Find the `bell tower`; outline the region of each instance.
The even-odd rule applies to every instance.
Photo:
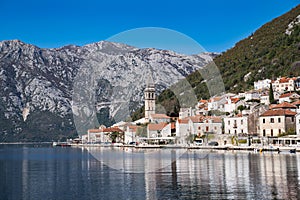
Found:
[[[146,86],[144,93],[145,105],[145,118],[147,122],[149,122],[150,116],[153,114],[155,114],[155,97],[156,99],[155,92],[155,85],[151,74],[147,81]]]

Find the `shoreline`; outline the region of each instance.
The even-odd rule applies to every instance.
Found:
[[[293,146],[188,146],[168,145],[143,145],[145,146],[140,145],[136,146],[132,145],[111,145],[91,144],[72,144],[69,146],[74,147],[121,147],[126,148],[147,149],[185,149],[190,150],[188,149],[195,150],[220,150],[225,151],[223,150],[230,151],[243,151],[264,152],[286,152],[295,151],[292,153],[300,152],[300,146],[295,147]]]
[[[171,145],[124,145],[120,144],[114,145],[92,144],[72,144],[70,143],[66,146],[71,147],[81,147],[79,148],[86,147],[105,147],[109,148],[113,147],[124,148],[147,149],[177,149],[198,150],[206,150],[239,151],[265,152],[288,152],[293,153],[300,152],[300,146],[234,146],[230,145],[220,146],[209,146],[203,145],[203,146]],[[11,142],[7,143],[0,143],[0,145],[31,145],[44,144],[48,144],[54,147],[52,142]],[[65,146],[56,146],[59,147],[67,147]]]
[[[0,145],[13,145],[22,144],[20,145],[29,144],[51,144],[54,142],[1,142]]]

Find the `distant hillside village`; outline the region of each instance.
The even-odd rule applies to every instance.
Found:
[[[86,134],[81,137],[82,143],[108,143],[139,144],[144,145],[153,144],[196,145],[240,145],[248,146],[253,144],[262,145],[277,145],[281,146],[290,145],[295,145],[300,142],[300,95],[296,92],[300,90],[300,77],[294,77],[290,78],[284,77],[280,77],[275,80],[266,79],[254,82],[254,89],[249,91],[237,94],[228,93],[205,100],[201,99],[195,107],[180,109],[179,117],[170,117],[164,114],[155,113],[155,86],[153,81],[148,82],[144,92],[145,106],[145,117],[134,122],[120,122],[110,127],[101,126],[97,129],[89,129]]]

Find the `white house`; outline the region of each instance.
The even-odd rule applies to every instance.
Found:
[[[110,136],[110,134],[114,132],[118,132],[118,133],[122,134],[125,132],[117,127],[113,127],[107,128],[100,127],[99,129],[89,129],[87,134],[88,138],[88,142],[95,143],[112,142]],[[116,142],[123,142],[120,136],[116,139],[119,140]]]
[[[131,142],[136,142],[137,140],[137,138],[136,133],[139,126],[134,125],[130,125],[128,126],[127,126],[125,131],[124,134],[124,143],[127,144]]]
[[[242,105],[242,103],[239,98],[232,98],[228,97],[224,107],[224,112],[228,112],[231,113],[236,110],[239,105]]]
[[[261,95],[260,98],[260,103],[267,105],[271,104],[270,103],[269,99],[269,95]]]
[[[224,111],[224,106],[226,102],[227,102],[225,97],[214,97],[210,99],[209,98],[207,105],[208,111],[213,110],[217,110]]]
[[[186,144],[187,142],[186,138],[188,137],[189,133],[189,118],[184,118],[186,119],[178,119],[176,122],[176,131],[177,143],[180,144]]]
[[[228,117],[224,118],[224,130],[225,134],[247,134],[249,133],[248,124],[248,117],[246,116],[239,115],[232,117]]]
[[[269,79],[265,79],[263,80],[259,80],[255,82],[254,83],[254,88],[255,90],[259,90],[268,89],[270,86],[271,80]]]
[[[259,100],[260,98],[260,94],[258,92],[254,91],[248,91],[250,92],[246,92],[245,95],[245,101],[254,100]]]
[[[222,134],[222,119],[219,117],[206,117],[200,124],[200,131],[201,135],[204,134],[208,133],[213,134]]]
[[[195,116],[189,118],[189,133],[195,135],[196,135],[199,137],[203,135],[208,133],[213,134],[222,134],[222,119],[219,117],[215,117]]]
[[[194,115],[194,113],[192,107],[188,108],[180,108],[179,117],[179,119],[183,119]]]
[[[291,92],[290,93],[286,93],[279,96],[279,103],[286,102],[291,102],[299,99],[300,97],[300,95],[296,94],[298,93]]]
[[[154,124],[150,123],[149,125],[148,123],[147,130],[147,134],[148,138],[167,137],[165,136],[170,135],[171,135],[171,127],[169,130],[170,130],[168,133],[168,130],[162,130],[169,125],[167,123],[160,123]],[[171,125],[169,123],[170,127]]]
[[[289,91],[294,91],[295,87],[295,80],[296,80],[298,79],[293,77],[293,78],[280,77],[278,78],[274,81],[272,83],[273,90],[279,92],[279,93],[283,93]]]
[[[196,106],[195,115],[207,115],[208,113],[208,101],[206,100],[200,100]]]

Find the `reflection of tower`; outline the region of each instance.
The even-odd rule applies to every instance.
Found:
[[[145,118],[147,122],[149,122],[150,116],[153,114],[155,114],[155,85],[151,73],[150,76],[148,80],[147,81],[146,88],[144,93],[145,101]]]

